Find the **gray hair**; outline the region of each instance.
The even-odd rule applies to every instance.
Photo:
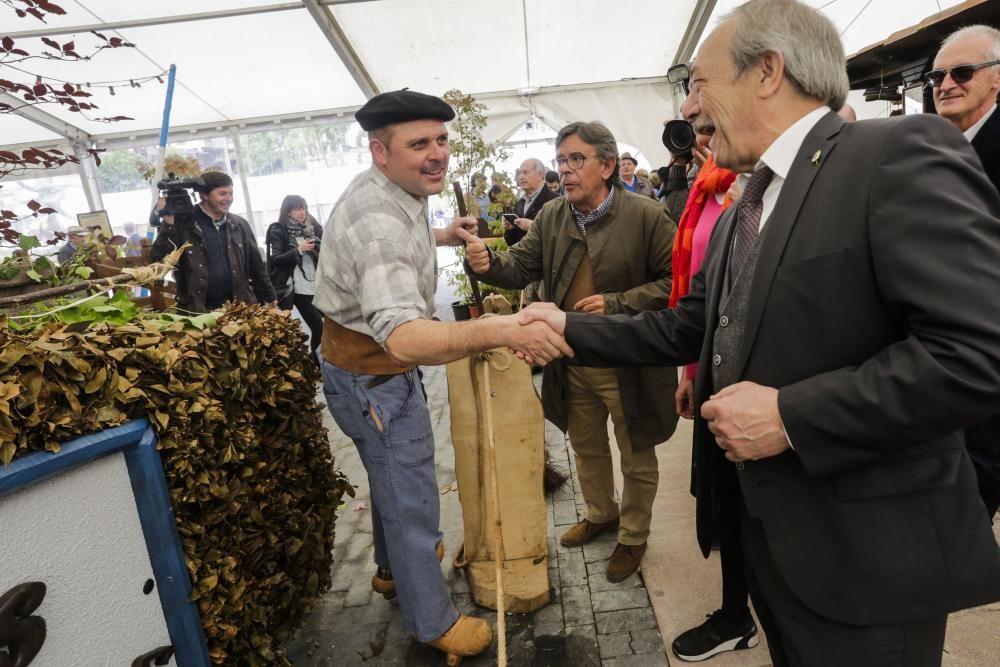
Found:
[[[555,142],[557,149],[569,136],[576,135],[584,142],[594,148],[599,158],[604,161],[611,159],[615,160],[612,174],[605,181],[609,188],[616,185],[620,184],[618,149],[617,142],[613,134],[603,123],[596,121],[590,122],[573,122],[560,129]]]
[[[767,50],[781,53],[784,58],[784,72],[795,88],[805,96],[821,100],[834,110],[839,110],[845,102],[849,88],[843,45],[833,23],[820,12],[796,0],[750,0],[724,17],[736,19],[730,52],[739,75],[744,74]]]
[[[530,164],[531,168],[535,171],[544,173],[547,169],[546,165],[538,158],[530,158],[523,161]]]
[[[968,37],[977,37],[981,36],[986,37],[992,42],[987,52],[986,57],[988,61],[1000,60],[1000,31],[990,26],[982,24],[968,26],[960,29],[950,34],[942,41],[941,46],[942,49],[953,43]]]

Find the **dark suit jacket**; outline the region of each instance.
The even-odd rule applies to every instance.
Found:
[[[992,479],[994,487],[1000,484],[1000,412],[984,420],[971,425],[966,430],[966,443],[971,455],[983,474]],[[990,117],[979,130],[971,143],[983,166],[984,171],[996,189],[1000,192],[1000,110],[994,110]]]
[[[542,189],[530,207],[525,211],[525,200],[523,197],[516,202],[514,210],[514,214],[518,217],[534,220],[545,203],[559,197],[559,195],[549,190],[543,182]],[[504,231],[504,238],[508,246],[511,246],[518,242],[528,233],[515,226]]]
[[[976,135],[971,143],[982,163],[987,176],[996,188],[1000,192],[1000,108],[997,108]]]
[[[939,117],[911,116],[846,124],[832,113],[822,118],[805,139],[766,226],[752,287],[742,356],[736,360],[742,379],[779,389],[779,410],[794,451],[736,466],[747,513],[761,521],[772,553],[789,586],[805,604],[824,617],[856,625],[900,624],[1000,599],[1000,553],[983,510],[960,429],[1000,408],[1000,317],[995,314],[1000,285],[1000,197],[975,164],[967,140]],[[717,224],[702,270],[694,277],[691,292],[674,310],[610,317],[568,315],[566,335],[580,363],[592,365],[676,365],[701,360],[695,384],[699,407],[711,393],[712,336],[717,327],[721,285],[735,222],[735,206]],[[698,538],[706,556],[719,527],[720,472],[728,465],[703,419],[694,422]]]

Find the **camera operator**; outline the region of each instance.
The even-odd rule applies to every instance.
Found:
[[[227,301],[236,300],[248,303],[266,303],[276,301],[275,293],[267,274],[250,225],[246,220],[228,212],[233,200],[233,181],[228,175],[219,171],[207,171],[202,174],[200,185],[181,181],[173,188],[168,180],[161,183],[161,189],[168,189],[166,199],[162,200],[157,215],[163,222],[151,252],[152,261],[158,261],[185,242],[191,243],[174,272],[177,308],[192,312],[205,312],[217,309]],[[188,213],[181,213],[178,207],[188,195],[181,188],[193,187],[200,195],[200,202]]]
[[[266,235],[267,265],[268,275],[278,297],[278,307],[290,311],[294,305],[311,331],[310,347],[314,354],[321,342],[323,325],[321,313],[312,305],[315,292],[315,276],[322,236],[322,227],[308,211],[306,200],[299,195],[287,195],[282,201],[278,220],[269,226]]]

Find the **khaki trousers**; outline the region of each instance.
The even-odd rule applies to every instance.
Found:
[[[592,368],[568,366],[567,380],[568,402],[568,432],[575,455],[577,471],[587,509],[587,519],[593,523],[603,523],[620,517],[618,542],[627,545],[638,545],[646,542],[651,522],[651,512],[657,489],[659,476],[655,447],[633,453],[621,402],[616,369]],[[619,451],[623,481],[620,511],[615,499],[612,458],[607,427],[609,413],[612,421]]]

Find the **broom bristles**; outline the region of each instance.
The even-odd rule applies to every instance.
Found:
[[[552,464],[549,460],[548,452],[546,450],[543,478],[543,486],[544,494],[548,495],[553,493],[559,489],[568,479],[568,475]]]

